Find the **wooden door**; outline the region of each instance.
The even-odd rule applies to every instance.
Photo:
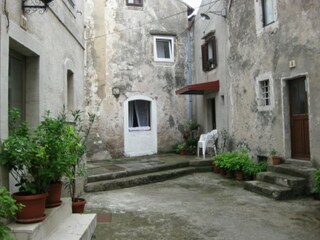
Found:
[[[305,78],[298,78],[300,79],[290,80],[289,83],[289,94],[291,133],[291,152],[292,158],[297,159],[301,159],[310,160],[310,154],[309,133],[308,110],[307,92],[305,87],[306,83]]]

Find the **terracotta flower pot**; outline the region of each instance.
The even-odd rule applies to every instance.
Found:
[[[214,174],[215,173],[220,174],[221,172],[221,168],[220,168],[217,166],[215,165],[217,164],[213,164],[212,166]]]
[[[272,164],[275,165],[279,165],[281,162],[281,158],[278,156],[272,156]]]
[[[23,193],[15,193],[11,196],[16,200],[17,203],[22,204],[25,206],[16,214],[16,222],[21,223],[33,223],[43,221],[45,218],[45,203],[47,195],[47,193],[32,195],[23,195]]]
[[[184,149],[181,149],[179,152],[180,155],[185,155],[186,153]]]
[[[48,208],[60,206],[62,202],[60,198],[61,198],[62,184],[63,184],[62,181],[59,181],[55,183],[51,183],[48,188],[48,196],[46,200],[46,207]]]
[[[234,172],[236,180],[237,180],[241,181],[244,180],[244,173],[241,171],[235,171],[235,174]]]
[[[84,208],[86,203],[85,199],[79,198],[75,198],[74,202],[73,200],[72,203],[72,213],[82,213],[84,212]]]

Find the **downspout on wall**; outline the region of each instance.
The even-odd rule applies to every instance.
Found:
[[[188,28],[187,35],[187,43],[186,41],[187,47],[187,67],[188,71],[187,78],[187,83],[188,85],[192,84],[192,60],[191,43],[190,31]],[[191,119],[192,119],[193,111],[193,106],[192,95],[188,95],[188,118]]]

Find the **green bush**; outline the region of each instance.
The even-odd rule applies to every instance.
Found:
[[[226,152],[219,154],[213,158],[214,162],[214,164],[218,167],[226,170],[235,171],[241,171],[248,175],[250,175],[254,176],[255,175],[259,172],[266,171],[267,167],[267,163],[257,163],[252,160],[246,150],[239,150],[241,151]],[[319,175],[319,183],[320,181],[320,173]]]
[[[249,175],[254,176],[258,173],[261,172],[266,171],[267,167],[267,164],[265,163],[256,163],[252,161],[250,163],[245,166],[243,170],[245,174]]]
[[[317,170],[314,176],[315,182],[315,186],[316,192],[320,193],[320,170]]]
[[[251,163],[252,161],[250,157],[247,152],[242,150],[242,151],[225,152],[218,155],[214,157],[214,163],[219,167],[226,170],[237,171],[243,171],[245,167]]]
[[[24,206],[20,204],[16,204],[16,202],[10,195],[10,194],[6,188],[2,187],[0,189],[0,218],[10,219],[10,218],[14,217],[17,212]],[[7,240],[13,240],[10,236],[10,228],[8,228],[5,224],[0,221],[0,239]]]

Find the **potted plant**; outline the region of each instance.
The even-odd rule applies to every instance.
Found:
[[[255,179],[257,173],[261,172],[266,171],[267,167],[267,164],[263,162],[259,163],[257,163],[252,161],[246,165],[243,169],[243,170],[245,174],[245,179],[247,180],[251,180]]]
[[[177,152],[181,155],[185,155],[187,146],[186,143],[181,143],[177,145]]]
[[[270,155],[272,162],[273,165],[279,165],[281,163],[281,159],[277,154],[276,150],[274,148],[270,151]]]
[[[46,202],[46,207],[55,207],[61,205],[61,197],[62,183],[61,178],[66,175],[77,161],[78,155],[74,152],[82,151],[82,147],[79,143],[81,137],[74,127],[67,121],[67,117],[64,107],[63,110],[56,118],[50,116],[50,112],[47,111],[42,121],[37,129],[40,137],[38,144],[42,146],[50,163],[49,168],[50,178],[51,180],[48,189],[48,196]]]
[[[6,226],[2,219],[9,219],[13,218],[16,214],[23,206],[24,205],[18,204],[17,204],[15,200],[10,196],[10,194],[6,188],[2,187],[0,189],[0,239],[7,240],[13,240],[13,239],[10,235],[10,228]]]
[[[10,130],[10,134],[8,138],[4,140],[1,146],[0,157],[0,164],[7,168],[17,183],[16,186],[19,187],[19,192],[13,194],[12,197],[19,203],[23,204],[25,206],[17,213],[16,220],[18,222],[25,223],[36,222],[44,220],[45,216],[44,212],[45,208],[45,202],[47,194],[47,190],[50,180],[50,176],[49,167],[50,163],[44,148],[38,145],[41,133],[37,129],[33,132],[31,132],[26,123],[21,120],[19,111],[13,109],[9,111],[10,123],[9,128]]]
[[[80,110],[72,111],[73,120],[73,124],[70,129],[72,128],[77,134],[73,134],[73,138],[75,142],[79,145],[76,147],[71,147],[69,152],[70,156],[75,160],[71,167],[69,169],[66,174],[66,179],[65,188],[67,188],[69,192],[70,196],[72,200],[72,207],[73,213],[83,213],[86,202],[85,199],[77,197],[78,192],[76,188],[77,186],[77,179],[85,175],[86,171],[86,164],[84,163],[82,158],[85,152],[86,142],[93,123],[95,119],[95,115],[88,113],[88,121],[86,124],[81,117],[82,112]]]
[[[315,183],[313,184],[315,184],[313,194],[314,199],[319,200],[320,200],[320,170],[317,170],[314,175],[314,179]]]

